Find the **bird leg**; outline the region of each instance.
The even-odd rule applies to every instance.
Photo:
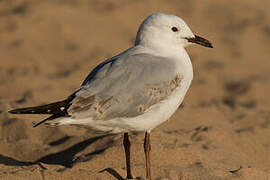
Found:
[[[124,145],[125,152],[126,162],[127,178],[128,179],[132,179],[132,177],[130,165],[130,150],[131,142],[130,144],[128,133],[124,133],[123,145]]]
[[[150,143],[150,133],[146,132],[145,134],[144,145],[145,158],[146,162],[146,179],[152,180],[151,179],[151,174],[150,155],[151,146]]]

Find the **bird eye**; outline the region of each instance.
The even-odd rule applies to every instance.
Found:
[[[178,28],[177,27],[173,27],[170,29],[174,32],[177,32],[178,30]]]

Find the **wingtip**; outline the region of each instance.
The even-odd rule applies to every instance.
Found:
[[[14,110],[9,110],[8,113],[15,114],[20,114],[19,110],[18,112],[17,109],[12,109]]]
[[[40,125],[41,124],[37,123],[33,125],[33,129],[34,128]]]
[[[48,120],[46,119],[43,120],[39,122],[34,124],[33,127],[34,128],[40,125],[46,121]]]

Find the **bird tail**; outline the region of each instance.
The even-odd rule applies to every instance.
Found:
[[[22,108],[10,110],[9,113],[16,114],[59,114],[63,115],[67,114],[67,110],[70,104],[69,103],[68,99],[65,100],[56,102],[44,105],[31,107]]]
[[[11,110],[10,109],[9,113],[16,114],[51,114],[51,116],[41,121],[34,125],[34,127],[36,127],[41,124],[49,120],[52,120],[61,117],[65,117],[69,116],[67,111],[71,104],[72,99],[73,101],[74,95],[72,95],[65,99],[65,100],[52,103],[44,105],[31,107],[22,108]]]

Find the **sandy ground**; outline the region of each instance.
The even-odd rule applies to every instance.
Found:
[[[171,13],[182,17],[190,26],[193,32],[212,41],[215,49],[209,49],[197,46],[187,48],[194,65],[194,80],[182,106],[169,121],[161,125],[152,132],[152,176],[156,180],[270,180],[270,95],[270,85],[269,81],[270,73],[270,23],[269,1],[240,1],[228,0],[224,1],[196,0],[171,1],[159,0],[140,1],[114,0],[50,0],[46,1],[36,0],[1,0],[0,5],[0,167],[0,179],[34,179],[89,179],[94,180],[115,179],[122,180],[125,176],[125,164],[122,143],[122,135],[97,137],[86,129],[68,126],[62,127],[51,127],[41,126],[35,129],[32,125],[47,116],[31,115],[19,116],[7,114],[8,109],[36,105],[64,99],[78,87],[91,69],[101,61],[124,50],[133,44],[138,26],[146,16],[154,12]],[[143,134],[132,137],[132,173],[140,180],[145,178],[143,144]]]

